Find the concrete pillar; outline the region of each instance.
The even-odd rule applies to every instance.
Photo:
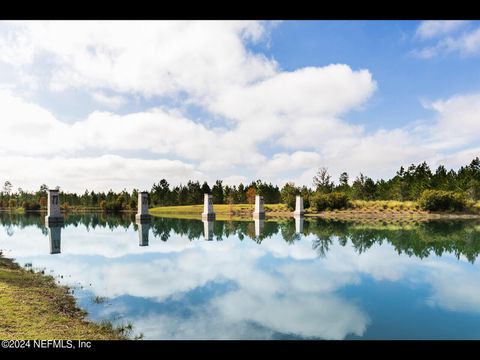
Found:
[[[303,216],[299,216],[295,215],[294,217],[295,221],[295,232],[298,233],[303,234],[304,224],[304,218]]]
[[[296,205],[294,213],[294,216],[303,216],[304,214],[303,199],[304,198],[300,196],[296,196]]]
[[[149,244],[149,233],[150,223],[148,222],[140,222],[139,224],[138,222],[139,242],[139,246],[148,246]]]
[[[47,225],[49,235],[50,245],[50,254],[57,254],[61,253],[61,226],[49,226]]]
[[[265,223],[264,219],[259,218],[255,218],[254,220],[255,224],[255,235],[256,237],[260,237],[262,234],[264,230],[264,223]]]
[[[211,220],[203,220],[204,228],[204,236],[205,240],[209,241],[213,240],[213,228],[214,222]]]
[[[207,220],[212,221],[210,220],[215,220],[215,214],[213,208],[213,196],[209,194],[204,194],[204,209],[202,213],[202,220]]]
[[[148,193],[144,191],[145,192],[140,192],[138,195],[138,202],[137,209],[138,207],[137,213],[135,217],[136,222],[146,222],[150,221],[151,216],[149,215],[148,210]]]
[[[57,225],[61,226],[64,222],[64,218],[60,211],[59,190],[53,189],[55,190],[48,190],[48,203],[47,214],[45,218],[45,222],[47,226],[53,225]]]
[[[265,217],[264,205],[264,201],[263,196],[257,195],[255,197],[255,209],[253,213],[253,217],[259,219],[264,219]]]

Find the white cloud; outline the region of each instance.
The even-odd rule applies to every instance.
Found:
[[[42,183],[52,187],[59,185],[64,191],[73,191],[81,193],[86,189],[98,191],[107,191],[111,189],[118,191],[135,188],[143,190],[149,190],[153,182],[166,177],[172,184],[183,182],[185,178],[202,179],[206,178],[203,174],[195,170],[193,165],[176,160],[170,160],[164,159],[152,160],[137,158],[128,158],[115,155],[105,155],[93,157],[42,157],[20,156],[8,156],[0,155],[0,174],[9,174],[8,178],[15,187],[19,186],[26,190],[37,190]]]
[[[56,68],[50,81],[51,88],[60,91],[68,87],[80,87],[90,89],[107,88],[118,92],[143,94],[147,96],[175,94],[186,90],[193,98],[213,95],[232,84],[243,85],[274,74],[276,63],[260,55],[252,54],[245,49],[243,41],[259,41],[264,33],[264,27],[258,22],[168,21],[126,21],[104,22],[82,21],[57,21],[52,22],[12,22],[3,24],[3,35],[0,42],[0,59],[16,66],[31,65],[43,57],[48,57]]]
[[[127,102],[126,98],[121,96],[116,95],[112,96],[109,96],[101,92],[94,92],[92,96],[95,101],[101,104],[111,108],[116,109],[118,108]]]
[[[0,132],[2,135],[2,140],[0,143],[0,151],[13,155],[17,154],[34,155],[49,153],[54,153],[71,148],[75,149],[75,145],[70,137],[71,135],[68,131],[68,125],[59,122],[50,112],[35,104],[26,101],[14,95],[9,91],[0,91]]]
[[[0,133],[9,135],[4,137],[0,143],[0,151],[11,156],[44,156],[42,160],[47,161],[46,156],[72,156],[82,151],[96,151],[97,156],[118,151],[146,151],[161,155],[169,154],[207,164],[212,162],[215,168],[230,167],[236,164],[262,160],[263,156],[256,153],[254,145],[248,140],[238,142],[231,132],[219,129],[208,130],[204,125],[191,121],[175,111],[166,111],[156,108],[145,112],[134,113],[123,116],[108,112],[93,112],[85,120],[70,124],[64,123],[56,119],[53,114],[37,105],[28,102],[4,90],[0,94],[0,119]],[[84,163],[86,169],[90,164]]]
[[[312,163],[311,167],[307,168],[299,175],[293,173],[281,176],[281,184],[291,180],[297,184],[312,186],[312,179],[319,167],[326,166],[336,184],[341,173],[346,171],[352,180],[361,173],[375,179],[392,177],[401,165],[407,165],[424,161],[429,162],[437,158],[439,153],[425,143],[424,136],[430,136],[429,132],[420,133],[407,129],[394,129],[390,130],[380,129],[370,135],[361,132],[358,136],[332,137],[323,142],[317,160]],[[288,168],[296,168],[293,163]],[[269,168],[269,162],[264,168]],[[275,158],[271,161],[275,165]]]
[[[286,153],[282,153],[274,154],[272,158],[262,167],[262,171],[265,176],[274,175],[281,173],[285,173],[291,172],[295,170],[315,167],[320,165],[322,159],[320,155],[315,152],[310,152],[298,151],[291,154]]]
[[[335,134],[353,135],[358,133],[359,129],[340,120],[338,116],[352,110],[366,101],[376,89],[376,85],[370,73],[366,70],[354,71],[346,65],[330,65],[322,68],[305,68],[292,72],[279,73],[273,77],[250,86],[234,88],[224,92],[216,99],[211,100],[208,106],[211,111],[222,115],[239,123],[237,131],[243,138],[252,137],[260,141],[275,137],[275,143],[292,148],[321,147],[321,141]]]
[[[454,96],[446,100],[440,100],[430,103],[431,108],[437,112],[437,117],[436,122],[430,130],[431,140],[435,148],[450,149],[462,146],[466,146],[477,140],[476,133],[480,132],[480,123],[478,115],[480,111],[480,94],[476,93],[474,94]]]
[[[363,103],[375,90],[376,86],[369,71],[365,70],[353,71],[348,65],[336,64],[318,68],[304,68],[291,72],[283,72],[250,86],[239,88],[233,88],[228,92],[223,94],[211,105],[210,109],[227,117],[244,121],[256,121],[250,117],[254,114],[299,114],[304,115],[326,114],[331,115],[340,114]],[[319,101],[310,101],[318,97]]]
[[[466,25],[468,21],[450,20],[431,20],[427,21],[422,21],[417,29],[416,34],[419,37],[423,39],[427,39],[447,34],[455,31]]]
[[[21,84],[31,91],[35,91],[39,89],[40,87],[40,80],[37,76],[27,72],[21,72],[23,71],[19,72],[19,79]]]
[[[247,183],[249,179],[246,176],[242,175],[230,175],[232,176],[227,176],[222,178],[224,186],[225,185],[236,186],[240,184],[241,183],[245,184]]]
[[[426,26],[426,28],[432,30],[424,31],[422,25],[427,25],[431,22],[422,23],[417,30],[417,34],[434,34],[428,37],[441,36],[439,40],[433,45],[411,51],[413,55],[420,58],[429,59],[444,54],[457,52],[462,56],[469,56],[478,55],[480,52],[480,28],[476,28],[462,32],[459,36],[447,35],[450,32],[459,28],[465,24],[465,22],[455,22],[448,21],[444,22],[433,22],[433,26]],[[421,36],[419,37],[427,38],[427,36]]]
[[[474,30],[464,34],[459,37],[454,39],[450,38],[445,39],[443,43],[442,42],[442,47],[446,52],[459,51],[461,55],[467,56],[470,55],[477,55],[480,51],[480,27]]]
[[[358,307],[339,297],[329,293],[324,294],[311,291],[302,292],[294,288],[289,288],[292,284],[288,283],[287,287],[276,290],[284,296],[273,296],[270,292],[260,289],[253,291],[244,288],[238,291],[229,293],[224,297],[213,302],[219,307],[222,314],[229,323],[254,322],[282,334],[291,334],[308,338],[317,338],[341,340],[351,333],[361,337],[366,330],[368,318]]]
[[[473,313],[480,313],[480,286],[476,280],[477,275],[473,272],[468,272],[462,271],[460,267],[451,266],[450,268],[446,267],[439,267],[438,272],[431,272],[429,281],[432,282],[433,292],[427,300],[428,304],[446,309],[451,311]],[[446,277],[450,280],[445,281]]]
[[[420,49],[415,49],[410,53],[414,56],[423,59],[429,59],[434,57],[438,55],[441,51],[442,46],[443,45],[439,44],[436,46],[431,47],[427,47]]]

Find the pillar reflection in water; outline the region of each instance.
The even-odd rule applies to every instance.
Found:
[[[47,224],[48,234],[49,232],[50,248],[50,254],[57,254],[61,253],[61,226],[48,226]]]
[[[295,222],[295,232],[298,233],[303,233],[304,231],[304,217],[302,216],[294,216]]]
[[[254,219],[255,225],[255,235],[256,237],[260,237],[262,234],[264,230],[265,220],[260,218],[256,218]]]
[[[214,221],[203,220],[204,228],[204,236],[205,240],[209,241],[213,240],[213,227]]]
[[[148,246],[149,244],[149,236],[150,222],[148,221],[137,221],[139,237],[139,246]]]

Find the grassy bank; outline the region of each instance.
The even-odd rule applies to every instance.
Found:
[[[19,207],[15,208],[0,208],[0,212],[6,212],[14,214],[25,214],[25,209],[22,207]]]
[[[173,206],[157,207],[149,209],[150,214],[154,216],[170,217],[190,219],[200,219],[203,209],[203,205],[188,205],[186,206]],[[241,220],[251,216],[254,209],[254,205],[246,204],[234,204],[230,205],[226,204],[215,204],[213,205],[217,220]],[[288,207],[284,204],[272,204],[268,205],[265,205],[265,210],[269,215],[273,215],[277,214],[282,215],[288,215]]]
[[[469,207],[468,211],[462,212],[430,212],[421,209],[417,202],[411,201],[401,201],[383,200],[371,201],[355,200],[351,202],[351,207],[347,209],[319,212],[321,213],[312,213],[311,216],[316,216],[335,219],[366,219],[370,218],[379,219],[411,219],[415,220],[442,219],[459,219],[480,218],[476,204]]]
[[[52,277],[25,270],[10,260],[2,257],[0,252],[0,339],[87,339],[91,340],[110,339],[125,339],[125,329],[121,328],[116,329],[109,323],[97,324],[86,321],[84,312],[75,306],[75,300],[66,287],[58,286]]]
[[[417,202],[411,201],[401,201],[381,200],[373,201],[353,200],[350,207],[346,209],[332,210],[328,210],[320,212],[316,212],[311,209],[305,209],[305,216],[345,219],[358,219],[367,218],[390,219],[433,219],[446,218],[450,219],[459,218],[480,218],[479,208],[477,203],[466,212],[429,212],[421,209]],[[203,205],[190,205],[186,206],[170,206],[150,208],[149,212],[154,216],[171,217],[191,219],[199,219],[203,210]],[[254,207],[253,205],[246,204],[220,205],[216,204],[214,208],[217,220],[240,220],[251,217]],[[265,204],[266,215],[270,217],[280,216],[291,216],[292,213],[285,204]]]

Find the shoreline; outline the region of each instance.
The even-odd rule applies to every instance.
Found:
[[[304,218],[320,218],[336,220],[359,220],[363,219],[384,220],[426,220],[443,219],[452,220],[456,219],[460,220],[465,219],[480,219],[480,213],[458,212],[429,212],[414,208],[400,210],[390,209],[380,209],[377,207],[367,205],[366,207],[357,207],[339,210],[328,210],[320,212],[311,212],[308,208],[304,214]],[[149,209],[150,215],[157,217],[164,217],[186,219],[201,219],[201,214],[203,210],[203,205],[183,205],[179,206],[153,207]],[[228,205],[214,205],[214,211],[216,214],[216,219],[221,221],[244,220],[252,219],[252,208],[245,204],[234,204],[233,209]],[[287,218],[294,217],[293,211],[287,211],[285,204],[265,204],[265,215],[269,218]],[[125,210],[115,213],[107,212],[97,209],[81,209],[71,209],[62,212],[65,216],[81,214],[131,215],[136,213],[132,210]],[[9,213],[13,215],[38,214],[46,214],[44,210],[36,211],[19,211],[0,208],[0,213]]]
[[[393,220],[410,220],[423,221],[444,219],[447,220],[480,219],[480,214],[476,214],[464,212],[460,213],[450,212],[430,212],[419,210],[401,210],[397,211],[388,209],[381,211],[377,209],[365,208],[357,209],[353,208],[341,210],[315,212],[305,211],[304,218],[321,218],[335,220]],[[192,206],[183,206],[167,207],[163,209],[159,207],[149,209],[149,213],[153,216],[158,217],[162,217],[192,219],[201,219],[201,209],[196,205]],[[251,211],[233,211],[217,210],[214,204],[214,211],[216,214],[216,220],[224,221],[233,220],[253,220]],[[290,218],[294,217],[293,212],[282,209],[277,210],[265,211],[266,218]]]
[[[4,257],[0,250],[0,312],[2,316],[0,323],[0,339],[9,340],[46,340],[50,339],[67,340],[128,340],[128,329],[124,327],[115,327],[109,322],[96,323],[86,319],[87,313],[78,307],[75,299],[66,286],[58,285],[53,277],[48,275],[23,268],[11,259]]]
[[[387,219],[405,219],[422,220],[445,219],[480,219],[480,214],[456,213],[440,213],[418,212],[405,212],[393,213],[371,212],[359,212],[361,211],[347,212],[339,211],[337,212],[328,212],[305,214],[306,217],[318,217],[332,219],[380,219],[378,220]]]

